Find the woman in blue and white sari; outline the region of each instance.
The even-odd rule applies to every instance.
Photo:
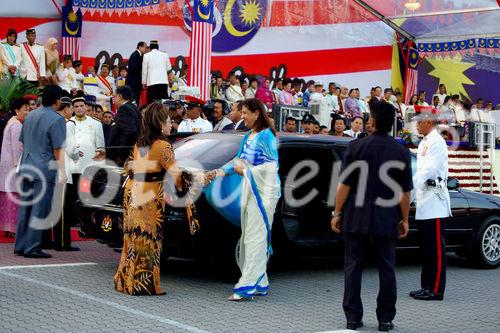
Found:
[[[242,275],[228,300],[235,301],[250,299],[255,295],[267,295],[269,288],[269,284],[266,271],[268,257],[271,253],[271,230],[275,209],[281,194],[278,170],[278,156],[276,135],[262,102],[254,98],[242,101],[242,116],[247,127],[252,130],[243,138],[237,157],[222,168],[208,173],[209,180],[217,176],[228,176],[236,173],[242,176],[241,211],[241,230],[239,264]]]

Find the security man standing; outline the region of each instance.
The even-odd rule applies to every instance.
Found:
[[[431,112],[423,112],[414,118],[417,122],[417,131],[424,137],[418,147],[417,164],[417,170],[413,180],[415,185],[416,195],[416,219],[418,231],[420,235],[423,264],[421,276],[421,289],[410,292],[410,296],[418,300],[442,300],[445,291],[446,271],[446,252],[444,234],[447,218],[451,216],[450,199],[447,187],[448,167],[448,149],[445,141],[436,129],[437,117]]]

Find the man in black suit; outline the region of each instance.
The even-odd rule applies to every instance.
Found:
[[[370,109],[374,108],[376,104],[381,103],[383,103],[383,100],[381,96],[382,94],[382,88],[379,86],[378,86],[374,88],[373,95],[369,101],[368,100],[369,107]]]
[[[345,278],[343,307],[347,320],[347,329],[356,329],[362,326],[363,307],[360,295],[363,265],[370,252],[370,245],[373,244],[379,270],[379,292],[377,300],[377,316],[379,323],[379,331],[387,331],[393,328],[392,322],[396,313],[396,298],[395,253],[396,239],[406,237],[408,232],[408,219],[410,200],[410,192],[413,188],[410,151],[387,134],[392,128],[395,110],[391,104],[377,102],[371,110],[370,119],[374,128],[374,133],[365,138],[352,141],[348,146],[341,176],[341,182],[337,190],[336,204],[331,223],[334,232],[344,232],[345,248],[345,262],[344,266]]]
[[[139,99],[142,87],[142,66],[143,56],[145,53],[147,48],[147,44],[142,41],[137,44],[137,49],[133,52],[129,58],[128,63],[128,73],[125,84],[131,87],[133,92],[133,100],[137,102],[139,101]]]
[[[241,101],[236,101],[238,102],[234,102],[231,106],[231,111],[229,115],[229,117],[233,123],[226,126],[221,130],[226,131],[232,131],[230,130],[242,131],[246,132],[250,130],[246,127],[244,122],[242,118],[242,114]]]
[[[111,148],[107,153],[108,158],[112,160],[119,166],[123,166],[126,160],[129,156],[132,148],[135,144],[140,134],[141,118],[141,114],[138,108],[131,102],[132,96],[132,88],[126,85],[117,88],[113,97],[118,109],[115,119],[115,123],[112,125],[109,136],[109,147],[123,147],[121,148]]]

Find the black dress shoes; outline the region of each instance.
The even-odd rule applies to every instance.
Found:
[[[416,295],[426,291],[426,289],[422,289],[424,288],[417,290],[413,291],[412,290],[409,294],[410,297],[415,297]]]
[[[391,322],[379,322],[378,330],[381,331],[387,332],[393,329],[394,328],[394,324]]]
[[[363,322],[361,321],[347,321],[346,328],[346,329],[353,330],[357,330],[359,328],[363,326]]]
[[[24,251],[16,250],[14,250],[14,254],[19,256],[23,256],[24,255]]]
[[[42,259],[45,258],[50,258],[53,256],[40,250],[35,252],[25,253],[24,256],[26,258],[38,258]]]
[[[444,294],[442,293],[435,293],[431,291],[427,290],[426,290],[412,297],[418,300],[424,300],[429,301],[436,300],[440,301],[443,300],[444,296]]]

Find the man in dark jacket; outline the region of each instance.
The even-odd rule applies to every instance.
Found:
[[[352,141],[348,146],[336,198],[336,204],[331,223],[333,231],[339,233],[343,230],[345,243],[345,262],[344,266],[345,278],[343,307],[347,320],[347,329],[356,329],[362,326],[363,308],[360,296],[363,264],[370,252],[370,246],[373,242],[375,256],[378,263],[380,282],[376,313],[379,324],[379,331],[387,331],[393,328],[392,322],[396,313],[396,295],[395,256],[396,240],[407,236],[409,225],[408,219],[410,200],[410,192],[413,188],[410,151],[387,134],[392,128],[395,112],[394,107],[387,103],[376,103],[369,113],[375,132],[367,137]]]
[[[122,166],[128,157],[140,134],[141,118],[141,114],[139,110],[131,101],[133,92],[131,87],[126,85],[117,88],[113,98],[118,108],[114,123],[111,128],[108,143],[110,147],[120,147],[118,148],[112,148],[107,151],[107,157],[115,162],[117,165]]]
[[[126,79],[125,84],[131,87],[133,92],[133,96],[132,100],[139,102],[140,93],[142,88],[142,66],[143,56],[145,53],[147,48],[147,44],[142,41],[138,43],[137,48],[130,56],[128,62],[128,74]]]

